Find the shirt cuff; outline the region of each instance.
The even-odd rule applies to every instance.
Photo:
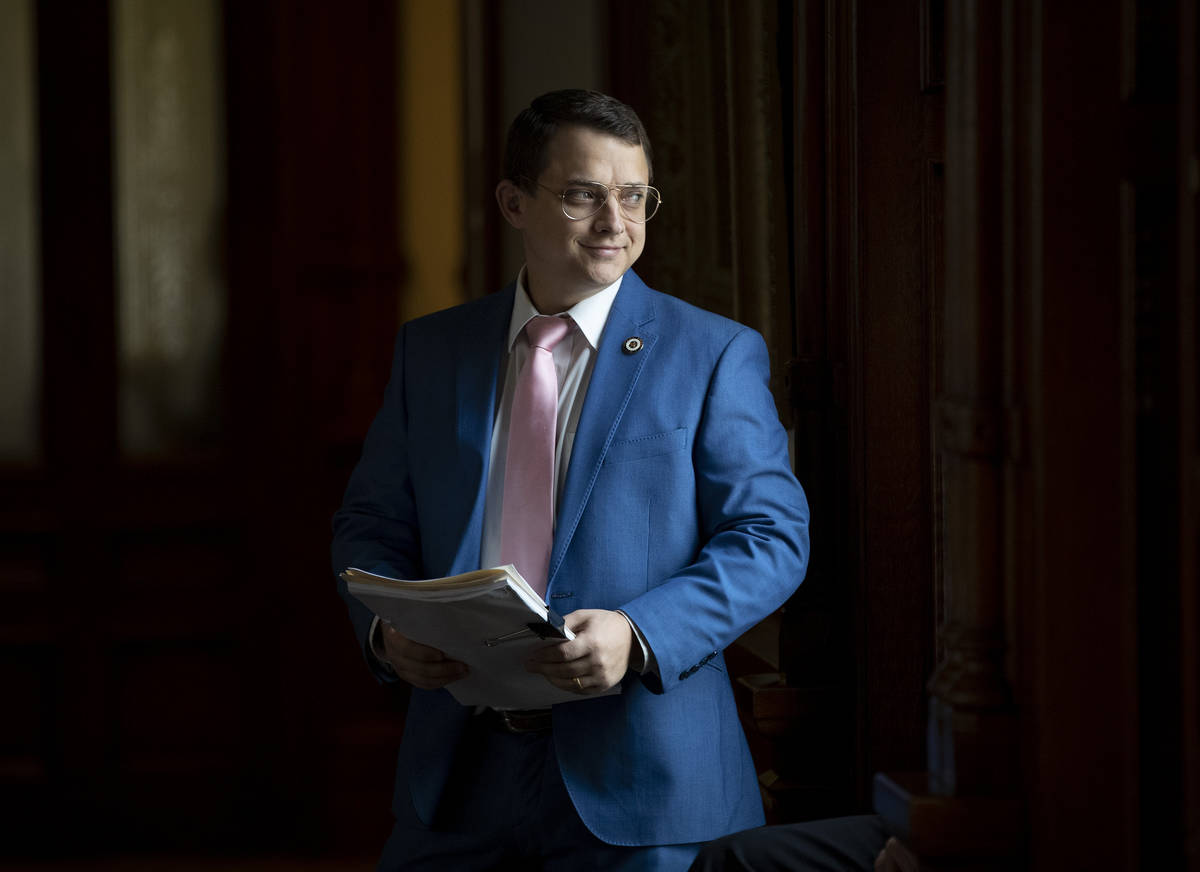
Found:
[[[640,650],[640,658],[631,657],[630,668],[640,674],[650,673],[654,675],[658,674],[657,662],[644,636],[638,627],[624,611],[618,609],[617,611],[628,623]],[[639,662],[634,662],[635,658]]]
[[[390,675],[395,675],[395,670],[386,658],[386,652],[382,640],[379,616],[373,616],[368,632],[368,649],[379,667]]]

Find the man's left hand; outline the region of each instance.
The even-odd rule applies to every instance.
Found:
[[[557,687],[583,694],[597,693],[611,688],[624,677],[630,662],[631,646],[635,643],[629,621],[617,611],[582,609],[564,616],[565,624],[575,633],[575,639],[543,647],[525,663],[529,671],[542,674]]]

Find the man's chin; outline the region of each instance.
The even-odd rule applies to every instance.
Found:
[[[627,259],[621,258],[591,264],[588,273],[589,277],[596,286],[596,291],[606,287],[617,281],[631,265]]]

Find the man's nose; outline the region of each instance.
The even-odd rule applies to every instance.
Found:
[[[619,233],[624,230],[624,217],[621,211],[619,197],[610,191],[608,196],[594,217],[594,223],[597,230]]]

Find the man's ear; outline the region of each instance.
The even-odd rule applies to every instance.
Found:
[[[508,179],[501,180],[494,191],[501,213],[511,226],[518,229],[522,229],[525,221],[525,200],[526,194],[514,183]]]

